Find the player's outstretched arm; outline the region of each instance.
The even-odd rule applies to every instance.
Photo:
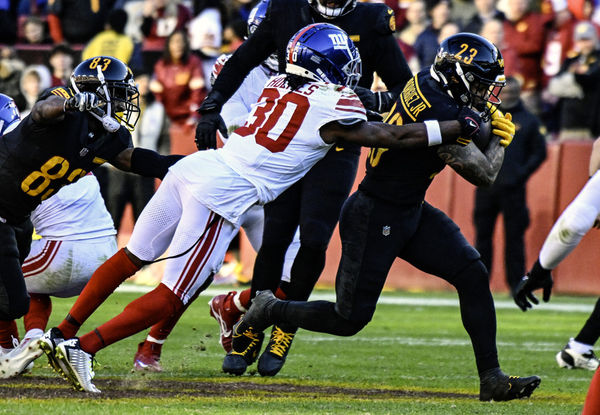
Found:
[[[458,121],[445,121],[441,122],[433,121],[434,125],[430,126],[429,133],[427,127],[422,123],[399,126],[376,122],[367,122],[363,120],[356,120],[353,124],[346,120],[331,122],[323,126],[320,131],[324,142],[333,143],[341,140],[369,147],[379,147],[401,149],[421,148],[442,143],[455,142],[463,133],[463,129]],[[440,127],[438,132],[436,125]]]
[[[65,98],[54,95],[50,95],[50,96],[35,103],[31,111],[31,118],[36,123],[44,123],[56,121],[61,121],[64,117],[64,112]]]
[[[131,172],[142,176],[163,179],[167,173],[169,167],[185,156],[179,155],[172,155],[164,156],[154,151],[142,148],[127,148],[117,155],[110,163],[121,170]]]

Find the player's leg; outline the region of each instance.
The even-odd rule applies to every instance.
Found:
[[[358,166],[359,148],[354,148],[337,151],[336,147],[328,152],[325,158],[319,161],[304,177],[301,197],[300,220],[300,245],[291,269],[291,282],[281,287],[289,300],[307,301],[325,265],[327,247],[340,216],[340,211],[352,188]],[[269,343],[260,358],[258,368],[260,375],[274,376],[282,368],[298,327],[288,326],[274,326]]]
[[[563,212],[552,228],[544,243],[540,252],[538,261],[541,268],[541,272],[552,270],[577,246],[583,237],[592,227],[596,219],[600,213],[600,171],[589,180],[573,201]]]
[[[0,222],[0,320],[11,320],[20,318],[26,313],[29,307],[29,297],[27,293],[21,267],[22,264],[29,252],[29,247],[31,242],[32,226],[29,220],[22,224],[17,226]]]
[[[78,339],[61,343],[58,347],[57,356],[68,365],[70,377],[75,386],[92,391],[96,388],[90,383],[93,375],[87,366],[80,365],[78,358],[82,356],[86,362],[98,351],[115,342],[132,335],[175,314],[200,291],[204,290],[212,280],[212,276],[220,267],[229,244],[237,232],[237,228],[202,205],[185,188],[180,189],[183,214],[173,237],[171,252],[183,252],[189,248],[193,247],[186,255],[168,260],[162,282],[157,288],[129,304],[122,313]]]
[[[556,354],[556,359],[559,366],[567,368],[581,368],[590,370],[594,370],[598,369],[600,362],[594,352],[594,345],[600,336],[600,297],[597,301],[591,314],[576,337],[570,339],[565,347]]]
[[[58,326],[59,332],[54,334],[66,339],[74,337],[81,325],[120,284],[140,269],[143,262],[155,260],[167,249],[181,216],[182,207],[175,177],[168,174],[142,214],[135,226],[127,248],[120,250],[97,269],[92,276],[66,317]],[[54,346],[57,341],[52,341]]]
[[[473,218],[476,234],[475,241],[475,247],[481,256],[481,260],[491,274],[493,255],[493,235],[496,222],[500,207],[498,203],[498,197],[497,193],[489,189],[477,188],[475,195],[475,206],[473,214]]]
[[[526,188],[523,186],[515,189],[505,190],[502,199],[502,213],[504,221],[505,239],[505,264],[507,281],[512,293],[521,279],[525,272],[525,244],[524,239],[526,230],[529,225],[529,212],[526,203]]]
[[[459,299],[462,322],[471,339],[480,380],[480,400],[509,400],[529,396],[539,384],[540,379],[536,376],[512,379],[502,373],[499,366],[496,344],[496,320],[494,304],[490,289],[487,270],[479,259],[479,254],[465,239],[457,225],[441,211],[425,203],[417,230],[401,252],[399,256],[424,272],[443,278],[457,289]]]

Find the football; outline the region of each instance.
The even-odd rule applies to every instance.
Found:
[[[473,137],[473,142],[482,152],[486,149],[491,139],[492,133],[492,129],[491,120],[483,121],[480,125],[480,130]]]

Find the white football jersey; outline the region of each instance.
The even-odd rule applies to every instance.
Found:
[[[111,235],[117,235],[112,219],[105,206],[97,179],[92,174],[88,174],[76,182],[63,187],[54,195],[41,203],[31,214],[31,219],[37,234],[47,239],[54,240],[79,240]]]
[[[366,120],[366,112],[356,94],[350,89],[336,85],[319,82],[311,82],[294,91],[288,86],[284,74],[269,80],[243,126],[235,130],[223,148],[212,151],[201,151],[186,157],[174,165],[170,169],[188,188],[199,201],[234,224],[239,224],[239,216],[255,203],[264,204],[273,200],[294,183],[304,176],[315,163],[323,158],[332,145],[324,142],[318,132],[322,126],[332,121],[352,118]]]

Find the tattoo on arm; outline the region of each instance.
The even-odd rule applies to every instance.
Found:
[[[485,152],[482,152],[472,143],[466,146],[453,145],[441,145],[438,150],[439,157],[459,174],[471,183],[477,186],[490,186],[495,180],[502,164],[504,156],[504,148],[499,143],[499,138],[493,137]]]

